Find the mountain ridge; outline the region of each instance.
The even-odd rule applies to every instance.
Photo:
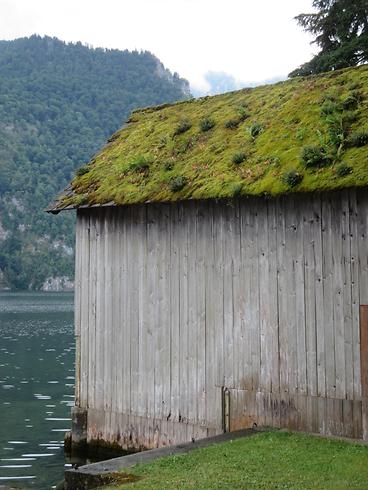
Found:
[[[73,277],[73,253],[74,235],[71,231],[74,220],[72,215],[56,218],[46,215],[43,211],[56,194],[63,189],[78,167],[87,162],[104,143],[110,134],[119,129],[132,110],[141,107],[190,98],[188,82],[167,70],[157,57],[147,51],[137,51],[91,48],[80,43],[66,43],[56,38],[35,36],[10,41],[0,41],[0,273],[4,287],[15,289],[40,289],[51,277]]]

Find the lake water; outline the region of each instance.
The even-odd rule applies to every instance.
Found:
[[[0,485],[7,485],[17,488],[33,488],[40,490],[52,488],[62,480],[66,463],[63,452],[63,442],[64,432],[70,428],[70,411],[74,401],[74,357],[75,353],[73,327],[73,295],[68,293],[0,293]]]

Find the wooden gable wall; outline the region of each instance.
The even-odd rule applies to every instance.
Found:
[[[360,438],[367,435],[367,410],[362,408],[361,347],[368,357],[368,346],[360,345],[359,306],[368,303],[368,196],[365,189],[273,199],[243,199],[232,203],[199,201],[78,210],[76,271],[77,405],[88,410],[88,437],[90,441],[101,440],[127,447],[152,447],[186,441],[220,433],[224,428],[223,393],[228,388],[230,397],[230,430],[257,425],[266,425]]]

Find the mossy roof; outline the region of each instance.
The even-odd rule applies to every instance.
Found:
[[[358,67],[305,78],[297,78],[275,84],[135,111],[122,129],[115,133],[90,163],[78,171],[68,190],[59,197],[49,210],[55,212],[62,209],[101,205],[120,205],[149,202],[165,202],[192,199],[211,199],[261,195],[275,196],[293,192],[315,192],[368,185],[368,146],[362,137],[357,145],[349,145],[344,141],[336,142],[336,126],[343,125],[344,140],[354,139],[354,135],[368,133],[368,64]],[[323,147],[332,155],[328,163],[306,166],[301,157],[304,147]]]

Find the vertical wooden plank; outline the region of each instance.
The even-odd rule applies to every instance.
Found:
[[[319,280],[316,276],[315,237],[318,234],[319,222],[316,222],[313,206],[306,206],[303,212],[303,242],[304,264],[305,292],[305,313],[306,335],[306,354],[307,376],[307,392],[309,396],[317,396],[317,348],[316,325],[316,284]]]
[[[103,330],[102,334],[104,342],[103,353],[103,363],[104,409],[111,412],[112,399],[114,386],[115,371],[116,367],[114,360],[115,343],[114,340],[115,333],[112,318],[112,314],[114,309],[113,300],[112,277],[113,259],[112,250],[114,239],[112,228],[112,212],[111,208],[106,208],[103,219],[104,223],[103,227],[104,231],[102,239],[103,241],[103,255],[101,258],[101,264],[104,270],[104,276],[103,289],[101,297],[101,301],[103,304]]]
[[[81,403],[81,386],[82,384],[81,379],[82,375],[81,360],[82,341],[81,336],[82,328],[81,324],[82,314],[82,294],[81,290],[82,274],[82,249],[84,254],[88,243],[84,243],[83,236],[83,225],[81,216],[77,212],[77,218],[75,234],[75,252],[74,297],[74,333],[76,337],[75,356],[75,405],[78,407],[82,406]]]
[[[180,255],[179,259],[180,275],[180,303],[179,307],[180,313],[180,399],[179,422],[183,422],[187,423],[188,415],[189,382],[188,377],[189,370],[188,367],[189,359],[188,344],[188,314],[189,310],[188,301],[189,296],[188,285],[188,241],[191,237],[188,237],[188,225],[189,215],[187,203],[180,203],[179,223],[180,231],[179,237],[180,243]]]
[[[352,419],[353,417],[353,437],[356,438],[362,438],[363,431],[362,426],[362,402],[359,400],[353,400],[352,404],[353,414]]]
[[[270,352],[269,364],[271,384],[271,394],[269,400],[269,425],[276,427],[280,427],[280,412],[279,408],[280,394],[280,378],[279,353],[280,349],[279,340],[279,322],[278,299],[278,274],[277,251],[277,209],[275,201],[270,201],[267,203],[268,225],[268,258],[269,278],[268,287],[269,309],[270,314],[269,325],[268,341],[270,345],[269,354]]]
[[[209,427],[216,427],[219,418],[221,421],[220,407],[216,407],[216,372],[217,368],[216,363],[216,333],[215,329],[216,323],[215,313],[216,309],[215,304],[216,297],[214,292],[218,289],[216,286],[217,277],[215,271],[214,257],[215,257],[214,215],[215,204],[209,202],[205,229],[204,233],[211,239],[206,244],[206,264],[205,309],[205,347],[206,351],[205,355],[206,369],[206,419]]]
[[[115,322],[116,326],[116,361],[117,365],[116,376],[116,387],[117,393],[116,408],[117,412],[129,413],[130,409],[130,380],[131,376],[130,363],[130,323],[128,319],[130,314],[127,291],[129,286],[130,294],[133,294],[132,285],[128,283],[127,263],[128,257],[126,230],[127,223],[125,217],[125,208],[117,208],[115,215],[115,238],[116,242],[114,247],[115,267],[113,272],[114,294],[114,302],[116,310]]]
[[[74,333],[79,336],[81,333],[81,319],[82,309],[81,296],[82,292],[81,291],[83,275],[84,271],[82,271],[82,258],[88,244],[84,240],[83,226],[85,221],[82,217],[80,211],[77,215],[76,225],[75,240],[75,275],[74,298],[74,302],[75,306],[74,311]]]
[[[297,318],[297,274],[298,266],[297,262],[298,230],[299,225],[296,207],[296,196],[290,196],[287,201],[287,206],[285,210],[286,242],[286,262],[287,288],[286,305],[288,338],[287,338],[289,381],[289,391],[291,395],[297,394],[298,384],[298,341]],[[296,427],[293,423],[290,427]]]
[[[117,310],[116,323],[117,333],[116,360],[117,364],[116,381],[117,396],[116,405],[118,413],[129,413],[130,409],[130,386],[131,374],[130,345],[130,311],[128,299],[128,287],[130,294],[134,294],[132,284],[129,284],[127,265],[129,254],[126,229],[128,225],[126,217],[127,215],[127,208],[118,208],[115,213],[116,241],[114,253],[116,264],[114,271],[114,285],[115,293],[114,300]],[[121,356],[121,362],[117,361]]]
[[[147,238],[148,256],[149,260],[147,269],[148,283],[148,299],[149,311],[147,321],[147,341],[149,338],[149,352],[147,351],[148,358],[152,357],[153,381],[153,387],[147,387],[149,395],[153,397],[152,404],[148,402],[147,410],[148,416],[153,416],[158,419],[162,418],[163,389],[162,364],[164,360],[162,357],[164,339],[162,337],[162,297],[163,293],[162,272],[162,233],[164,233],[162,224],[163,214],[162,206],[153,204],[147,207],[148,227]]]
[[[245,302],[244,299],[245,293],[242,287],[242,283],[243,279],[242,274],[241,236],[241,224],[240,205],[239,200],[234,201],[233,214],[233,270],[232,286],[233,292],[233,372],[234,370],[233,379],[234,387],[241,388],[243,381],[244,347],[243,340],[244,306]]]
[[[316,350],[317,372],[317,396],[323,398],[316,398],[313,410],[314,418],[313,422],[317,432],[326,433],[326,402],[325,397],[327,392],[326,387],[326,367],[325,344],[324,304],[324,285],[323,252],[323,229],[322,198],[319,194],[313,197],[312,207],[313,215],[312,233],[313,235],[313,247],[315,274],[315,314],[316,336]]]
[[[348,437],[354,437],[353,414],[353,401],[348,399],[348,400],[344,399],[346,400],[342,400],[342,411],[343,415],[342,422],[343,436]]]
[[[349,191],[349,219],[350,241],[350,259],[351,281],[351,308],[352,328],[353,374],[354,382],[353,386],[354,392],[354,399],[360,400],[361,396],[360,352],[359,333],[359,304],[368,304],[368,297],[366,302],[363,298],[367,293],[367,285],[364,280],[360,280],[360,274],[364,275],[364,268],[367,261],[368,249],[366,241],[364,246],[362,242],[358,230],[358,219],[365,220],[367,226],[368,218],[368,204],[367,197],[365,197],[365,205],[358,208],[357,199],[357,191],[353,189]],[[363,245],[361,249],[360,245]]]
[[[251,203],[248,201],[240,201],[240,211],[241,229],[240,233],[241,239],[241,276],[240,280],[241,296],[243,302],[243,306],[240,349],[241,348],[242,365],[241,384],[238,388],[249,390],[253,390],[252,367],[252,339],[251,335],[252,327],[251,323],[253,306],[251,302],[251,269],[252,265],[251,246],[252,229],[251,226]]]
[[[260,308],[259,285],[259,260],[258,253],[259,249],[258,238],[258,218],[259,216],[256,204],[250,211],[250,233],[249,237],[250,241],[250,259],[251,263],[250,272],[250,284],[251,296],[250,300],[251,306],[250,328],[252,369],[252,387],[253,391],[258,392],[260,388],[261,350],[260,333]]]
[[[320,195],[314,197],[313,202],[313,212],[314,216],[313,231],[314,251],[315,273],[315,312],[316,334],[317,374],[317,396],[326,396],[326,373],[325,350],[325,338],[324,315],[324,297],[323,258],[323,247],[322,230],[323,226],[322,219],[322,201]]]
[[[269,340],[270,344],[270,360],[271,382],[271,391],[274,393],[279,393],[280,389],[279,356],[279,323],[278,300],[278,275],[277,252],[277,218],[275,201],[273,201],[268,203],[268,241],[269,245],[268,250],[268,258],[269,276],[268,291],[270,318]]]
[[[344,300],[344,290],[343,275],[344,263],[342,242],[343,244],[342,234],[343,236],[342,224],[343,220],[342,199],[340,194],[333,196],[331,213],[332,241],[332,276],[333,298],[333,312],[334,334],[335,358],[335,366],[336,378],[334,383],[335,387],[335,396],[340,399],[345,398],[346,394],[345,369],[345,339],[344,310],[343,306]]]
[[[197,385],[196,389],[197,395],[197,424],[206,427],[206,331],[206,256],[208,249],[208,225],[209,215],[207,202],[197,203],[196,230],[196,262],[195,275],[197,284],[196,305],[196,314],[197,316],[195,328],[197,333]]]
[[[224,376],[224,386],[231,388],[234,386],[234,325],[233,292],[233,279],[234,263],[233,259],[234,253],[234,217],[233,204],[227,203],[222,208],[222,222],[223,232],[222,236],[224,241],[223,268],[223,302],[224,306],[223,317],[223,330]]]
[[[279,343],[280,349],[279,353],[280,371],[280,391],[282,399],[289,391],[289,372],[291,368],[289,365],[288,338],[289,338],[287,324],[287,307],[288,281],[286,269],[287,256],[286,239],[285,206],[285,198],[280,198],[276,201],[277,223],[277,254],[278,276],[278,301],[279,323]],[[286,410],[281,410],[281,425],[285,427],[286,421]]]
[[[298,372],[297,377],[298,403],[298,407],[301,424],[304,424],[306,407],[307,378],[306,334],[305,309],[305,288],[304,265],[304,251],[303,247],[304,241],[304,237],[303,216],[306,203],[304,196],[298,196],[295,202],[296,220],[295,241],[296,239],[295,254],[295,277],[296,299],[296,319],[297,355],[297,368]]]
[[[170,237],[171,205],[166,203],[163,207],[162,225],[160,233],[161,249],[161,258],[162,262],[161,267],[162,298],[161,299],[160,310],[162,329],[162,349],[161,354],[162,358],[161,365],[162,393],[162,416],[165,422],[167,442],[168,443],[169,434],[171,425],[171,420],[168,425],[167,422],[171,416],[171,387],[170,383],[171,377],[171,336],[170,313],[171,308],[170,295],[170,289],[171,285],[170,278],[170,260],[171,256],[170,252],[171,242]]]
[[[353,349],[353,326],[352,315],[353,309],[351,265],[351,250],[350,227],[349,196],[349,191],[342,193],[341,206],[341,222],[342,244],[342,272],[343,294],[343,317],[344,351],[344,358],[345,364],[344,368],[345,382],[345,391],[344,396],[349,400],[353,400],[354,396],[354,372]],[[344,413],[345,425],[351,425],[352,421],[349,423],[347,419],[349,415],[352,415],[352,410],[349,410],[350,406],[346,404],[344,406]],[[352,429],[349,431],[352,433]]]
[[[212,281],[212,300],[214,319],[213,327],[209,326],[212,332],[214,343],[214,358],[215,380],[214,403],[214,412],[215,420],[220,421],[221,430],[222,432],[222,388],[225,382],[224,377],[224,255],[225,251],[224,249],[223,224],[224,218],[222,209],[218,209],[218,205],[214,202],[213,209],[212,241],[214,245],[213,254]]]
[[[171,420],[177,422],[179,418],[180,398],[180,308],[180,270],[179,265],[180,251],[179,234],[180,226],[178,223],[178,205],[173,205],[171,209],[170,232],[170,306],[171,358],[171,371],[170,389],[171,395]]]
[[[81,405],[81,311],[82,307],[81,300],[81,246],[85,248],[86,244],[82,242],[83,233],[81,220],[77,213],[75,246],[75,278],[74,301],[74,328],[76,344],[75,349],[75,389],[74,387],[75,395],[75,405],[80,408]]]
[[[104,406],[104,396],[106,387],[105,386],[104,372],[105,370],[105,345],[106,341],[105,334],[105,252],[105,224],[106,208],[97,210],[96,225],[97,232],[96,237],[96,258],[97,264],[96,287],[96,376],[95,399],[95,408],[103,410]]]
[[[359,247],[355,250],[359,253],[354,257],[353,248],[352,250],[352,254],[356,262],[358,261],[360,304],[368,304],[368,249],[367,245],[368,237],[368,196],[366,190],[365,189],[358,191],[354,194],[350,191],[351,214],[350,221],[351,225],[353,223],[354,215],[354,211],[356,211],[356,241]],[[354,269],[357,269],[356,264]],[[354,200],[354,195],[355,197],[355,203]]]
[[[154,331],[154,305],[153,301],[156,284],[153,268],[155,242],[152,234],[154,225],[152,221],[154,218],[150,206],[141,205],[138,209],[138,214],[139,230],[141,234],[139,238],[140,244],[138,250],[138,263],[140,264],[139,281],[139,310],[140,314],[139,345],[139,370],[138,415],[141,417],[154,417],[155,413],[155,372],[154,368],[155,354]]]
[[[361,376],[362,407],[362,414],[363,436],[363,440],[368,440],[368,305],[360,305],[360,342]]]
[[[126,359],[121,355],[122,347],[122,343],[121,339],[122,335],[121,320],[122,314],[121,307],[122,301],[120,300],[121,296],[121,262],[123,258],[120,254],[120,222],[119,224],[120,209],[118,208],[112,213],[112,225],[114,240],[112,248],[113,263],[112,272],[112,297],[113,311],[112,318],[114,333],[114,361],[115,365],[114,374],[112,400],[112,409],[116,414],[122,411],[118,409],[122,395],[122,384],[119,384],[118,379]],[[116,423],[118,427],[120,418],[117,414]],[[128,369],[128,379],[130,374]],[[121,361],[117,360],[121,357]]]
[[[139,408],[139,389],[141,385],[139,381],[140,373],[139,369],[140,353],[141,346],[139,341],[142,334],[142,325],[141,312],[139,308],[140,290],[140,284],[143,266],[139,261],[140,256],[139,251],[140,247],[144,247],[143,224],[138,222],[138,208],[135,207],[127,209],[124,214],[126,223],[125,229],[127,234],[126,241],[126,247],[129,258],[126,265],[127,269],[127,281],[122,280],[122,286],[123,294],[128,296],[128,302],[130,326],[130,378],[131,382],[130,393],[130,414],[138,414]],[[123,399],[123,407],[127,407]],[[129,293],[126,289],[129,288]]]
[[[196,253],[197,229],[196,225],[198,206],[196,202],[192,201],[187,204],[188,222],[187,221],[188,238],[188,265],[187,276],[188,298],[188,328],[187,335],[188,351],[187,355],[188,397],[186,401],[188,413],[188,421],[192,424],[196,424],[197,420],[197,404],[198,400],[197,385],[197,379],[198,373],[197,369],[198,349],[198,312],[197,308],[198,304],[198,296],[201,285],[197,273]]]
[[[323,199],[322,204],[322,227],[323,249],[323,277],[324,295],[323,293],[324,303],[323,307],[324,317],[325,347],[326,373],[326,379],[327,397],[331,399],[336,398],[336,384],[335,347],[334,315],[333,278],[333,244],[334,238],[332,234],[332,205],[330,196],[326,195]],[[331,421],[333,418],[333,413],[326,414]]]
[[[154,388],[153,377],[152,354],[152,340],[150,337],[148,329],[149,315],[149,310],[148,306],[149,296],[147,292],[149,287],[148,282],[148,275],[147,268],[149,263],[148,240],[147,217],[147,210],[145,206],[141,205],[134,210],[135,212],[133,225],[137,227],[137,243],[131,245],[137,247],[137,263],[134,268],[135,272],[138,276],[138,311],[139,315],[138,324],[138,398],[136,414],[140,416],[147,416],[148,399],[153,400],[150,394]]]
[[[279,261],[280,278],[279,283],[280,344],[280,380],[282,388],[282,397],[285,397],[286,409],[281,418],[282,422],[288,427],[295,428],[297,424],[297,417],[298,369],[298,339],[297,310],[298,302],[296,286],[298,276],[299,264],[297,263],[298,257],[298,216],[296,208],[295,196],[290,196],[282,199],[280,209],[282,214],[280,226],[281,234],[281,247]]]
[[[214,319],[215,354],[216,378],[215,385],[221,389],[225,382],[224,377],[224,264],[224,247],[223,224],[224,217],[222,207],[214,206],[213,233],[212,238],[214,245],[214,265],[213,270],[214,274],[213,281],[213,297]]]
[[[334,268],[333,259],[333,245],[334,237],[332,232],[333,228],[332,219],[332,199],[331,195],[325,195],[322,202],[322,226],[323,248],[323,269],[324,303],[323,309],[324,315],[325,349],[326,375],[326,417],[325,430],[328,435],[333,434],[334,412],[334,400],[336,396],[336,373],[334,315],[334,291],[333,272]]]
[[[112,330],[113,333],[112,338],[113,348],[111,361],[112,377],[111,402],[111,409],[114,413],[118,412],[117,408],[118,404],[119,394],[122,390],[122,386],[117,384],[118,373],[121,369],[121,367],[125,360],[120,354],[119,349],[121,345],[120,330],[120,307],[121,301],[119,301],[120,291],[120,261],[117,252],[119,244],[119,236],[117,224],[118,214],[118,209],[112,209],[110,214],[111,218],[111,233],[112,237],[110,266],[111,268],[111,300],[112,310],[111,314]],[[115,421],[117,425],[117,419]]]
[[[270,328],[270,304],[268,291],[270,282],[269,271],[269,253],[267,203],[262,200],[257,203],[258,215],[257,223],[258,249],[258,263],[259,285],[259,327],[260,349],[260,382],[259,389],[264,393],[271,393],[271,368],[270,363],[272,343]]]
[[[79,320],[80,340],[80,360],[79,375],[76,373],[76,380],[79,376],[80,387],[75,390],[79,392],[78,401],[79,399],[79,406],[88,407],[88,390],[89,354],[88,350],[89,344],[89,312],[90,308],[89,287],[89,272],[90,239],[89,232],[90,222],[88,214],[84,214],[79,211],[77,217],[77,223],[78,229],[77,242],[80,241],[79,246],[76,252],[79,257],[75,274],[78,291],[76,294],[76,304],[75,308],[79,309]]]
[[[88,337],[89,344],[88,349],[89,354],[88,395],[88,406],[92,408],[96,408],[95,400],[96,380],[96,324],[97,320],[96,315],[97,310],[96,291],[97,269],[97,235],[96,212],[91,212],[90,217],[90,240],[89,273],[89,282],[90,286],[89,291],[89,306],[89,318],[88,322],[89,326]]]
[[[129,297],[126,292],[128,284],[130,289],[130,296],[134,294],[133,289],[133,285],[129,283],[128,259],[130,261],[128,246],[127,229],[129,225],[127,218],[127,208],[122,207],[117,209],[116,221],[117,233],[116,255],[118,263],[118,269],[116,272],[116,280],[118,283],[117,289],[118,313],[118,339],[117,354],[123,356],[123,361],[117,371],[117,388],[119,392],[117,396],[117,412],[127,414],[130,412],[131,391],[131,341],[130,336],[131,326]],[[120,423],[123,423],[122,415],[120,415]],[[126,384],[128,382],[128,389]]]

